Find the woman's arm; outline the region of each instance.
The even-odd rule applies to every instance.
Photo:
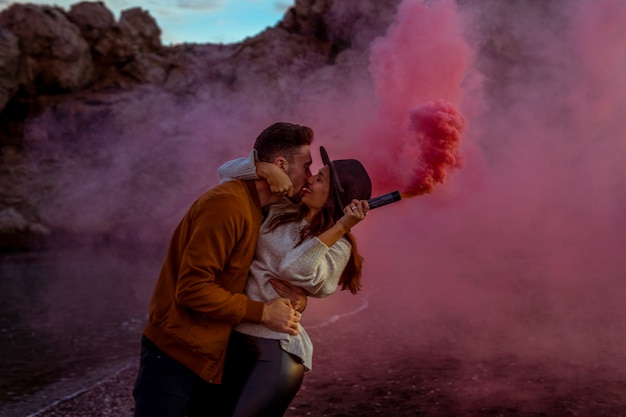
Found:
[[[278,273],[282,279],[307,291],[311,296],[320,297],[325,297],[335,292],[342,274],[348,262],[351,251],[351,245],[347,239],[340,239],[330,248],[317,238],[311,238],[287,253],[279,266]]]
[[[349,260],[352,248],[348,240],[343,237],[350,229],[363,220],[369,210],[369,206],[366,200],[354,200],[344,208],[344,215],[332,227],[315,238],[307,240],[287,253],[279,268],[279,275],[288,282],[304,289],[312,296],[323,297],[332,294],[336,289],[340,278]]]
[[[293,185],[288,175],[284,172],[276,165],[272,163],[257,161],[256,150],[253,150],[247,158],[239,158],[226,162],[218,168],[218,174],[220,183],[231,180],[252,180],[265,179],[267,182],[272,192],[286,194],[290,196],[293,194]]]
[[[261,178],[257,175],[257,171],[255,163],[257,159],[256,154],[256,150],[252,150],[252,151],[247,158],[240,158],[234,159],[225,163],[218,168],[218,174],[220,181],[220,183],[232,180],[256,180]]]

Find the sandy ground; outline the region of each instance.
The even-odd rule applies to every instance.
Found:
[[[613,417],[626,416],[626,381],[590,375],[584,380],[552,377],[538,367],[517,365],[513,363],[474,363],[475,376],[459,359],[451,357],[433,357],[409,362],[402,360],[384,360],[358,373],[346,373],[323,368],[314,374],[308,375],[304,385],[287,413],[287,417],[306,416],[427,416],[436,417],[493,416],[575,416],[590,417],[609,416]],[[39,417],[105,416],[132,416],[133,404],[130,392],[136,368],[128,368],[98,386],[41,413]],[[508,381],[510,373],[514,373],[515,385]]]
[[[287,417],[312,416],[417,416],[440,417],[497,416],[595,417],[608,416],[613,417],[626,416],[626,380],[621,369],[608,367],[585,367],[546,358],[529,359],[507,354],[467,358],[464,352],[452,345],[419,343],[406,335],[410,330],[395,325],[372,326],[373,321],[362,317],[335,323],[308,332],[316,343],[314,370],[305,377],[304,384],[287,413]],[[44,411],[36,417],[106,416],[131,417],[133,410],[133,402],[130,394],[136,370],[132,365],[93,388]],[[385,344],[373,344],[380,339],[387,340]]]
[[[626,417],[626,356],[620,337],[597,344],[605,350],[587,351],[570,344],[567,349],[550,339],[550,349],[533,351],[528,344],[512,342],[504,331],[482,332],[465,316],[458,320],[437,311],[429,320],[426,310],[413,316],[398,314],[415,297],[409,293],[403,300],[398,293],[381,291],[371,295],[366,306],[367,296],[358,297],[335,295],[319,305],[333,314],[304,324],[315,346],[313,371],[307,374],[301,389],[291,405],[286,417],[315,416],[349,417],[353,416],[494,417]],[[137,365],[133,360],[127,367],[72,398],[61,401],[39,413],[35,417],[119,416],[132,417],[134,404],[131,395]],[[315,319],[315,305],[310,305],[307,315]],[[338,306],[349,314],[337,314]],[[599,338],[586,337],[597,342]],[[550,335],[558,330],[551,328]]]

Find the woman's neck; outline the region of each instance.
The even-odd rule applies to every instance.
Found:
[[[320,209],[315,209],[309,208],[309,209],[306,215],[305,216],[305,220],[310,223],[311,223],[316,214],[320,212]]]

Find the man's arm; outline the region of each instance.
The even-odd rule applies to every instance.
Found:
[[[264,305],[262,323],[272,330],[293,335],[298,335],[298,323],[300,320],[300,313],[293,309],[290,301],[286,298],[276,298]]]
[[[182,255],[175,297],[178,303],[190,309],[215,319],[234,324],[244,321],[262,323],[275,330],[296,335],[297,323],[295,313],[287,300],[265,304],[250,299],[242,293],[247,277],[247,270],[243,272],[246,276],[236,282],[221,282],[217,279],[222,273],[229,260],[230,256],[246,226],[244,209],[236,197],[220,197],[204,203],[197,203],[191,219],[180,227],[186,228],[189,238]]]
[[[271,279],[270,283],[277,293],[281,297],[289,299],[291,302],[291,304],[295,310],[301,313],[304,311],[307,305],[307,292],[303,288],[293,285],[288,282],[284,280],[275,279]]]

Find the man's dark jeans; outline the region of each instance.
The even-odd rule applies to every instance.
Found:
[[[141,351],[140,366],[132,395],[135,399],[135,417],[208,417],[221,416],[222,396],[222,385],[210,384],[156,347],[149,339],[143,336],[141,342]]]

